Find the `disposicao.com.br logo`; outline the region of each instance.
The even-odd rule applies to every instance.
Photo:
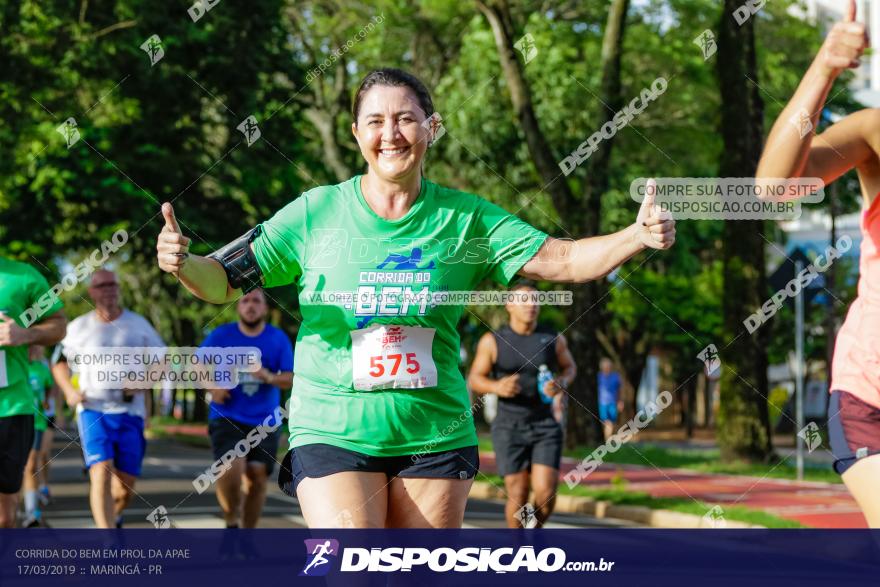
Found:
[[[466,547],[457,549],[448,547],[430,549],[419,547],[396,547],[374,548],[346,547],[340,552],[338,541],[331,539],[306,539],[305,543],[308,557],[300,576],[324,576],[332,569],[331,560],[341,554],[339,572],[410,572],[415,567],[422,567],[434,572],[492,572],[496,573],[573,571],[602,572],[610,571],[615,563],[610,561],[566,561],[566,552],[560,548],[550,547],[537,551],[531,546],[491,548],[483,547]]]
[[[333,539],[306,539],[304,540],[308,556],[306,563],[299,576],[325,576],[331,568],[329,556],[334,558],[338,555],[339,549],[339,545],[337,540]]]

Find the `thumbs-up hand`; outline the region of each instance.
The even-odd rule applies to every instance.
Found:
[[[657,249],[668,249],[675,243],[675,222],[670,213],[662,210],[660,206],[655,203],[656,189],[656,183],[654,179],[649,179],[646,186],[646,193],[637,217],[636,222],[640,242],[647,247]]]
[[[165,223],[157,239],[157,257],[159,266],[163,271],[177,275],[185,263],[189,254],[188,249],[191,240],[184,236],[176,219],[172,205],[165,202],[162,206],[162,213]]]
[[[859,67],[862,54],[869,46],[869,42],[865,24],[855,21],[857,8],[855,0],[849,0],[846,13],[843,20],[835,24],[829,33],[817,57],[817,61],[822,73],[833,80],[845,69]]]
[[[0,311],[0,347],[10,346],[17,346],[29,344],[28,334],[27,330],[18,326],[16,322],[2,311]]]

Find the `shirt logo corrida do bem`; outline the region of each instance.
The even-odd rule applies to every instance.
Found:
[[[357,328],[364,328],[373,318],[408,315],[414,298],[419,298],[417,316],[425,315],[429,306],[427,295],[430,291],[431,271],[436,269],[436,262],[424,259],[422,248],[417,247],[412,249],[407,253],[390,253],[374,270],[360,271],[358,288],[354,304],[345,304],[346,309],[354,309],[355,316],[360,317],[357,323]]]

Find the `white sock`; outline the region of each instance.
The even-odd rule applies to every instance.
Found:
[[[38,503],[38,492],[35,490],[29,490],[25,492],[24,498],[25,510],[27,515],[33,515],[37,509]]]

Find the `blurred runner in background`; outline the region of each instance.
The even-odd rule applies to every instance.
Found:
[[[107,389],[99,375],[102,370],[114,369],[85,359],[78,365],[79,391],[72,383],[68,362],[76,362],[75,357],[95,356],[108,347],[165,347],[164,342],[148,321],[140,315],[122,308],[118,281],[113,271],[99,270],[93,274],[88,292],[95,305],[94,310],[72,321],[67,334],[55,354],[52,372],[69,405],[76,406],[79,435],[90,480],[90,505],[96,525],[100,528],[122,527],[122,513],[133,497],[136,478],[140,475],[145,450],[144,423],[146,416],[146,390]]]
[[[28,374],[28,344],[54,345],[65,336],[66,320],[61,310],[63,303],[56,297],[46,295],[51,290],[45,278],[29,265],[0,257],[0,528],[14,528],[18,494],[20,490],[28,457],[33,444],[34,430],[34,402]],[[23,317],[34,320],[27,327],[23,326]]]
[[[268,307],[263,289],[257,289],[239,298],[237,305],[238,321],[220,326],[211,332],[203,342],[201,347],[258,347],[261,353],[262,367],[254,373],[239,372],[239,384],[232,389],[211,389],[209,429],[214,459],[218,460],[243,440],[250,449],[244,457],[237,457],[231,462],[231,466],[216,482],[216,493],[227,527],[253,528],[257,526],[265,500],[268,479],[272,473],[276,462],[282,421],[274,416],[281,401],[280,388],[287,389],[293,385],[293,350],[290,340],[284,332],[266,322]],[[255,447],[246,439],[256,428],[262,440]]]
[[[563,430],[553,413],[554,400],[564,394],[575,378],[576,366],[564,336],[552,328],[538,324],[539,306],[527,296],[538,292],[530,282],[520,282],[511,291],[523,294],[522,299],[508,303],[509,324],[494,332],[488,332],[480,339],[468,379],[470,387],[475,393],[498,395],[498,414],[492,423],[492,436],[498,474],[504,477],[508,499],[505,512],[509,528],[523,527],[522,509],[527,506],[530,490],[534,490],[535,498],[533,527],[541,527],[553,511],[562,452]]]

